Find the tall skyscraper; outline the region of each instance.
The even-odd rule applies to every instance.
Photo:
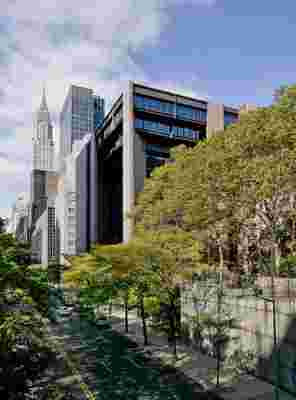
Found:
[[[53,130],[48,109],[46,100],[45,89],[43,89],[42,101],[39,109],[37,113],[36,119],[35,134],[33,138],[33,170],[50,171],[54,171],[54,151]]]
[[[30,225],[30,237],[32,249],[32,256],[35,262],[41,263],[46,265],[56,262],[57,251],[56,240],[56,227],[55,204],[57,193],[58,174],[55,172],[54,153],[53,129],[47,105],[45,91],[43,90],[42,100],[36,118],[35,134],[33,140],[33,169],[31,175],[31,202]]]
[[[93,95],[93,90],[88,88],[72,85],[71,85],[63,106],[63,107],[60,117],[60,161],[64,160],[65,157],[71,153],[73,149],[73,145],[76,140],[81,140],[85,135],[89,134],[93,135],[95,127],[97,127],[104,118],[104,100],[98,96]]]
[[[71,85],[65,100],[60,117],[60,151],[59,164],[60,180],[58,200],[59,210],[57,214],[61,240],[60,253],[72,255],[88,249],[91,243],[97,241],[97,229],[96,225],[97,217],[97,187],[96,183],[97,177],[97,160],[94,134],[95,128],[99,127],[104,118],[104,99],[93,94],[93,89]]]

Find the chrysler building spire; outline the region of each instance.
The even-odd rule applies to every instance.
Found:
[[[33,169],[36,169],[46,171],[52,171],[54,168],[54,154],[53,131],[52,124],[51,124],[49,111],[48,108],[46,98],[45,86],[43,86],[43,90],[41,104],[37,112],[36,125],[36,131],[34,136],[33,145]]]
[[[46,96],[45,85],[43,86],[42,101],[41,106],[40,108],[44,110],[48,110],[46,99]]]
[[[37,116],[37,121],[40,122],[46,122],[50,124],[50,115],[48,109],[46,98],[45,84],[43,87],[42,99],[41,104],[38,111]]]

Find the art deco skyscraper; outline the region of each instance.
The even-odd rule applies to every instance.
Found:
[[[40,107],[37,113],[36,121],[35,134],[33,138],[33,170],[50,171],[54,171],[54,149],[53,134],[53,130],[47,105],[45,91],[43,88],[43,92],[42,101]]]

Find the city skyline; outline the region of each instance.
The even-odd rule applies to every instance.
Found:
[[[75,10],[67,0],[57,3],[53,2],[38,7],[32,0],[25,3],[5,1],[0,19],[1,44],[0,61],[0,100],[1,104],[0,145],[0,179],[3,189],[0,204],[0,216],[9,216],[10,208],[20,192],[29,192],[29,172],[32,166],[33,114],[40,104],[43,82],[46,81],[47,101],[54,127],[55,143],[59,142],[57,135],[59,131],[58,116],[69,86],[75,84],[92,88],[96,94],[106,99],[107,112],[111,103],[121,92],[125,81],[130,79],[146,83],[155,87],[171,89],[198,97],[209,96],[213,101],[236,105],[243,103],[270,104],[273,90],[282,84],[293,83],[296,58],[290,41],[295,33],[296,4],[288,1],[284,7],[278,2],[250,2],[244,4],[233,1],[196,0],[152,1],[148,3],[129,0],[120,3],[112,1],[103,6],[93,1],[85,1],[83,9]]]

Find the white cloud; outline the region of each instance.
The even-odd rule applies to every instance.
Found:
[[[8,160],[0,160],[0,171],[1,186],[18,193],[18,187],[23,191],[27,191],[29,186],[30,161],[32,157],[33,113],[39,107],[43,83],[46,82],[48,103],[52,116],[58,116],[68,89],[71,82],[93,88],[97,94],[101,95],[106,99],[114,99],[120,92],[124,81],[129,79],[144,81],[149,80],[140,66],[135,63],[131,54],[147,45],[157,45],[161,33],[170,22],[168,8],[174,4],[213,5],[213,0],[127,0],[123,1],[111,0],[105,2],[94,0],[86,0],[77,8],[71,0],[55,0],[38,2],[34,0],[2,0],[1,7],[2,18],[8,21],[7,33],[0,40],[0,47],[5,53],[5,57],[0,55],[0,86],[4,91],[1,107],[0,118],[6,121],[4,128],[0,129],[0,151],[8,154]],[[10,128],[14,128],[14,139],[9,138]],[[57,119],[54,128],[57,135]]]

